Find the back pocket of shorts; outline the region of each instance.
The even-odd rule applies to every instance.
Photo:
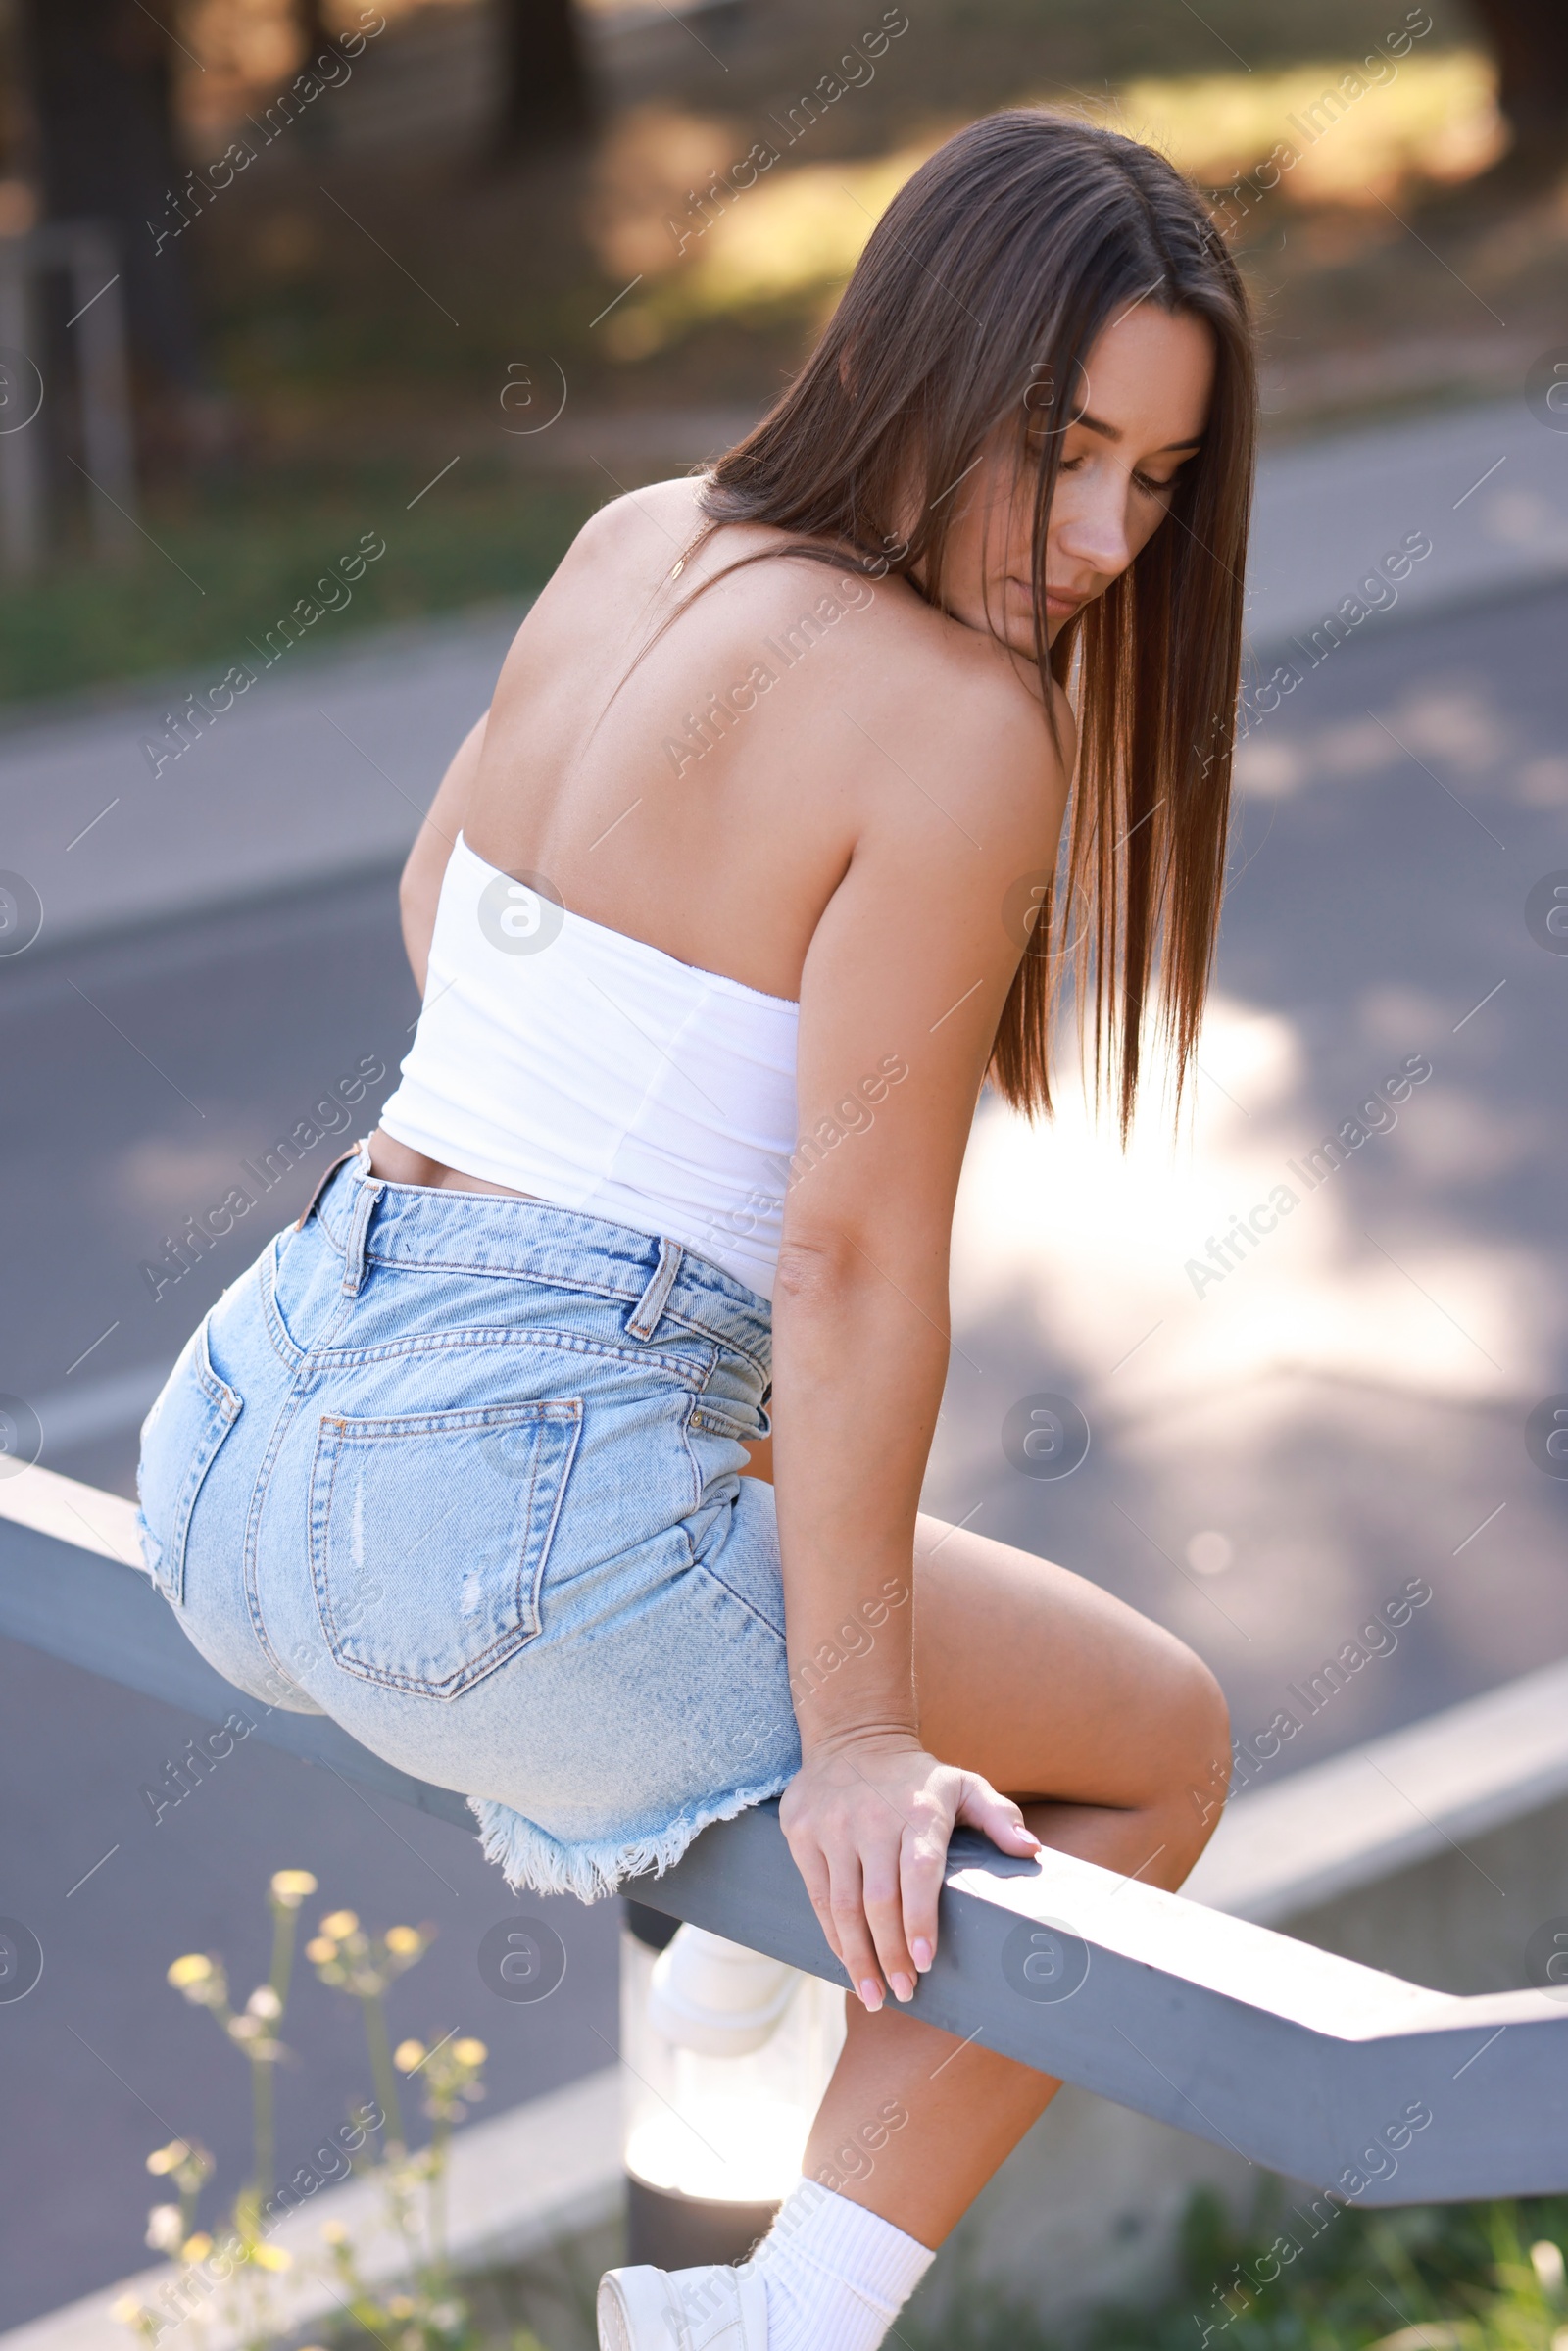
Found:
[[[204,1322],[182,1353],[142,1427],[137,1482],[139,1503],[137,1526],[147,1569],[167,1597],[176,1604],[183,1603],[186,1543],[191,1517],[200,1489],[223,1442],[242,1409],[242,1398],[212,1370]]]
[[[456,1697],[521,1648],[540,1629],[540,1587],[580,1428],[581,1402],[566,1399],[368,1420],[322,1416],[316,1451],[311,1492],[312,1567],[320,1619],[333,1658],[345,1672],[386,1687],[443,1698]]]

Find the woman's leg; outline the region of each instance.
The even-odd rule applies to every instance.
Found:
[[[1031,1554],[921,1516],[915,1555],[915,1662],[922,1739],[938,1757],[979,1772],[1023,1805],[1029,1825],[1045,1843],[1171,1890],[1181,1886],[1211,1832],[1230,1771],[1229,1722],[1214,1677],[1182,1642],[1089,1582]],[[1052,2078],[920,2022],[892,2003],[873,2016],[850,1997],[848,2040],[810,2135],[804,2170],[930,2248],[938,2245],[1060,2085]],[[886,2118],[896,2109],[908,2120],[889,2131]]]

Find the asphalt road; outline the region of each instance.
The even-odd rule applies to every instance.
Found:
[[[1070,1088],[1054,1132],[983,1110],[967,1158],[954,1249],[955,1356],[926,1493],[931,1507],[1092,1575],[1178,1632],[1211,1661],[1231,1697],[1242,1786],[1307,1764],[1558,1656],[1568,1647],[1564,1462],[1547,1455],[1541,1424],[1557,1398],[1568,1426],[1568,1305],[1564,1239],[1568,944],[1545,926],[1552,877],[1568,887],[1568,774],[1562,649],[1568,596],[1560,589],[1404,628],[1374,622],[1316,665],[1296,653],[1296,683],[1250,736],[1220,951],[1187,1139],[1173,1154],[1152,1104],[1125,1160],[1079,1116]],[[1019,1473],[1016,1414],[1032,1395],[1068,1397],[1089,1424],[1089,1453],[1065,1478]]]
[[[1567,1486],[1528,1450],[1529,1414],[1568,1384],[1562,1224],[1567,961],[1526,901],[1568,857],[1562,661],[1568,591],[1553,588],[1441,620],[1374,617],[1262,716],[1244,753],[1246,790],[1191,1140],[1173,1159],[1148,1120],[1126,1161],[1066,1103],[1054,1131],[981,1110],[955,1250],[955,1359],[928,1488],[929,1506],[1088,1572],[1195,1642],[1225,1680],[1254,1777],[1298,1767],[1568,1649]],[[267,1875],[284,1864],[316,1871],[321,1909],[347,1903],[374,1923],[431,1919],[440,1939],[395,1996],[400,2031],[474,2030],[492,2044],[497,2103],[541,2090],[604,2062],[613,2033],[613,1914],[549,1905],[571,1960],[563,1989],[544,2009],[505,2010],[477,1980],[477,1937],[513,1905],[469,1839],[437,1824],[391,1816],[307,1767],[249,1745],[155,1830],[137,1792],[196,1726],[94,1679],[1,1644],[0,1763],[11,1810],[0,1908],[35,1922],[53,1965],[26,2004],[0,2010],[7,2255],[0,2323],[16,2323],[137,2266],[151,2146],[179,2131],[213,2145],[232,2187],[245,2160],[245,2081],[208,2020],[164,1986],[167,1962],[191,1947],[227,1951],[242,1987],[262,1973]],[[346,1077],[383,1069],[341,1120],[345,1140],[371,1124],[416,1015],[388,877],[25,956],[0,972],[7,1108],[0,1157],[10,1216],[0,1385],[37,1411],[51,1465],[128,1493],[136,1423],[154,1383],[205,1307],[301,1202],[340,1141],[323,1137],[230,1236],[160,1286],[166,1244],[305,1120],[336,1124]],[[367,2081],[355,2013],[310,1982],[290,2029],[279,2144],[332,2123]],[[1396,1113],[1314,1182],[1308,1154],[1406,1063],[1427,1061]],[[1081,1412],[1090,1449],[1066,1477],[1029,1414]],[[1296,1200],[1261,1239],[1253,1209],[1285,1188]],[[1413,1582],[1426,1589],[1389,1638],[1394,1602]],[[1222,1246],[1236,1216],[1253,1217],[1253,1241]]]

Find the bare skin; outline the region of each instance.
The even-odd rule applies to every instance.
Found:
[[[789,1652],[804,1756],[780,1818],[828,1940],[856,1986],[847,2046],[813,2131],[806,2168],[929,2246],[940,2242],[1058,2084],[898,2012],[935,1952],[942,1860],[958,1821],[1022,1856],[1046,1843],[1166,1887],[1180,1885],[1212,1825],[1190,1791],[1224,1784],[1229,1727],[1214,1678],[1180,1642],[1067,1570],[919,1515],[918,1498],[948,1363],[948,1246],[966,1138],[1019,951],[999,913],[1015,879],[1054,863],[1072,770],[1074,716],[1059,688],[1054,740],[1034,667],[1027,514],[994,453],[963,485],[947,614],[893,577],[873,588],[795,556],[754,566],[698,600],[634,666],[633,658],[696,584],[777,533],[728,527],[699,549],[695,484],[671,481],[616,502],[585,529],[519,633],[489,711],[459,750],[411,857],[403,891],[405,937],[421,987],[442,875],[458,830],[493,865],[545,875],[578,914],[799,1005],[798,1098],[803,1137],[891,1053],[908,1069],[882,1108],[789,1190],[774,1299],[774,1441],[751,1449],[777,1495]],[[1110,583],[1158,525],[1206,418],[1213,352],[1200,322],[1140,306],[1105,330],[1090,355],[1084,412],[1066,430],[1047,564],[1048,631]],[[838,1672],[812,1668],[840,1626],[912,1576],[914,1606],[886,1609],[875,1640]],[[371,1165],[395,1182],[499,1191],[376,1133]],[[711,747],[682,760],[678,737],[760,661],[776,673],[743,717],[710,721]],[[870,2160],[841,2154],[890,2098],[910,2118]],[[779,645],[813,611],[822,624],[797,660]]]
[[[932,1753],[963,1764],[1019,1800],[1024,1821],[1043,1843],[1170,1890],[1181,1885],[1210,1834],[1230,1766],[1229,1718],[1214,1681],[1185,1645],[1087,1580],[1023,1551],[920,1514],[915,1544],[915,1674],[921,1737]],[[847,2045],[814,2123],[803,2168],[934,2249],[1060,2087],[1054,2079],[949,2035],[890,2006],[875,2014],[851,1999]],[[895,2098],[910,2120],[869,2153],[865,2129]]]

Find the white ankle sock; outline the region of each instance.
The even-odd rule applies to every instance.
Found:
[[[934,2253],[879,2216],[816,2182],[803,2180],[782,2205],[769,2235],[752,2256],[767,2289],[768,2351],[877,2351],[897,2314],[934,2259]]]

